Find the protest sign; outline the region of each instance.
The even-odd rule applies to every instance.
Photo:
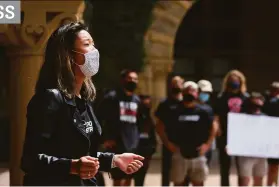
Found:
[[[243,114],[235,113],[228,113],[228,142],[227,149],[229,155],[242,156],[260,157],[265,158],[279,158],[279,117],[274,117],[264,116]]]

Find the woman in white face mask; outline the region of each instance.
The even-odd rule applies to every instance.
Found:
[[[91,77],[97,73],[99,68],[99,52],[94,46],[94,41],[84,25],[80,23],[70,23],[59,28],[52,34],[47,44],[45,54],[45,61],[42,67],[36,87],[36,92],[29,103],[27,109],[27,125],[26,134],[22,157],[21,167],[25,174],[23,184],[30,186],[36,185],[41,186],[63,186],[96,185],[97,183],[94,177],[98,171],[110,171],[113,167],[118,167],[127,174],[131,174],[137,171],[142,165],[143,157],[134,154],[126,153],[118,155],[111,153],[103,153],[97,152],[99,145],[99,141],[102,131],[100,126],[93,112],[92,103],[95,97],[95,89]]]

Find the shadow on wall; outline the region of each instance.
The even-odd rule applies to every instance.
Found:
[[[9,161],[9,157],[10,139],[10,128],[8,117],[3,117],[1,118],[0,119],[0,162],[7,162]]]

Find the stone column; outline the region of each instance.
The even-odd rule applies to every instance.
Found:
[[[152,67],[152,72],[153,76],[152,83],[153,90],[153,94],[152,94],[154,98],[153,102],[154,107],[157,107],[159,103],[162,99],[166,98],[167,94],[167,79],[168,75],[172,68],[173,60],[152,60],[150,63]]]
[[[152,86],[153,81],[152,78],[153,80],[152,66],[149,64],[145,64],[144,71],[139,74],[139,82],[138,91],[140,94],[144,94],[148,95],[153,96],[152,93],[153,95],[153,84]]]
[[[33,95],[35,86],[40,68],[43,62],[44,56],[44,47],[50,35],[55,29],[61,25],[71,21],[77,21],[82,19],[82,14],[84,7],[83,0],[76,0],[74,1],[22,1],[22,10],[24,13],[24,19],[21,25],[0,25],[0,38],[7,47],[8,54],[10,62],[10,71],[9,108],[9,112],[11,128],[10,167],[10,186],[22,185],[22,180],[23,174],[20,168],[21,155],[25,136],[26,122],[26,108],[29,101]],[[5,38],[1,38],[4,34]]]
[[[10,143],[10,185],[21,185],[22,179],[22,173],[20,169],[19,169],[23,143],[25,135],[26,121],[26,107],[29,101],[34,93],[34,85],[36,84],[37,76],[43,61],[43,55],[39,53],[35,55],[28,53],[23,54],[13,53],[9,54],[10,60],[10,90],[9,94],[10,100],[9,104],[10,122],[11,126],[10,127],[11,136]]]

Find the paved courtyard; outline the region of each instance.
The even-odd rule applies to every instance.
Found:
[[[160,160],[155,159],[151,162],[151,166],[147,175],[145,185],[148,186],[157,186],[161,185],[161,169]],[[219,185],[219,174],[218,163],[216,159],[217,157],[215,152],[215,156],[213,157],[212,166],[210,170],[210,175],[206,183],[207,186],[214,186]],[[0,186],[5,186],[9,185],[9,175],[8,166],[7,164],[4,164],[0,165]],[[232,170],[233,174],[231,178],[231,185],[237,185],[236,177],[235,173],[235,169],[233,166]],[[106,185],[111,186],[112,182],[109,178],[107,174],[103,175],[105,176]]]
[[[161,161],[158,159],[154,159],[151,163],[151,165],[145,181],[145,186],[160,186],[161,184]],[[217,158],[217,154],[218,153],[214,152],[210,170],[210,174],[205,184],[207,186],[220,186],[219,169]],[[9,186],[9,175],[8,164],[3,163],[1,164],[0,162],[0,186]],[[237,186],[237,179],[235,169],[235,165],[233,162],[232,168],[231,185],[232,186]],[[108,186],[112,186],[112,180],[110,179],[109,178],[107,173],[104,174],[106,185]]]
[[[148,186],[160,186],[161,184],[161,161],[159,160],[153,160],[151,163],[151,165],[147,176],[145,181],[145,185]],[[219,185],[219,180],[220,182],[219,175],[219,169],[216,152],[215,151],[211,165],[213,166],[210,169],[210,175],[205,185],[210,186],[214,186]],[[233,176],[232,174],[231,181],[231,185],[237,186],[237,180],[235,173],[235,167],[233,167],[232,170]],[[108,175],[105,174],[105,178],[107,186],[108,185],[112,185],[112,181],[109,179]]]

